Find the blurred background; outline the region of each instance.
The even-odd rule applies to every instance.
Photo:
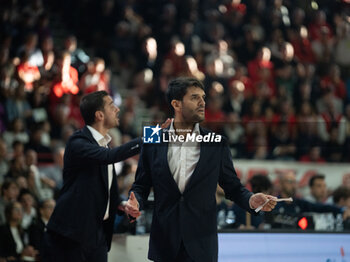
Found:
[[[221,188],[217,190],[218,230],[313,230],[323,232],[345,232],[350,226],[350,0],[175,0],[169,1],[99,0],[2,0],[0,11],[0,226],[0,257],[22,256],[31,258],[38,257],[41,235],[54,207],[62,182],[63,157],[65,144],[70,135],[84,124],[79,111],[79,101],[84,94],[105,89],[120,108],[120,128],[111,129],[112,145],[116,146],[142,134],[142,125],[146,122],[162,123],[169,115],[170,111],[164,96],[169,80],[179,76],[193,76],[203,81],[207,93],[205,126],[227,137],[237,174],[248,189],[296,199],[292,204],[280,203],[273,213],[250,216],[232,202],[225,200]],[[149,232],[152,215],[152,193],[148,208],[135,224],[130,225],[125,217],[118,217],[115,224],[115,233],[142,234]],[[117,164],[120,192],[126,198],[137,167],[137,157]],[[7,244],[12,236],[7,234],[9,226],[19,228],[20,238],[14,247]]]

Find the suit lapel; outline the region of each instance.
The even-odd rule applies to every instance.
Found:
[[[174,179],[173,174],[171,173],[168,161],[168,150],[169,144],[170,143],[166,142],[158,145],[160,149],[160,157],[161,159],[160,164],[161,162],[163,166],[162,170],[164,170],[165,174],[166,177],[167,175],[170,184],[173,189],[180,193],[178,186],[175,180]],[[165,136],[168,136],[168,132],[167,133],[166,131]],[[179,164],[181,164],[180,162]]]
[[[100,167],[103,183],[106,188],[107,192],[108,190],[108,165],[100,165]],[[84,126],[83,130],[82,128],[82,133],[86,135],[89,139],[91,141],[97,145],[98,146],[100,146],[97,142],[93,137],[90,131],[87,127],[88,126]]]

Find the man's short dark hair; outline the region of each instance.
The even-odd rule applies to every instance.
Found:
[[[350,189],[344,186],[341,186],[337,188],[333,193],[333,200],[335,204],[338,204],[341,199],[345,199],[350,198]]]
[[[313,175],[309,181],[309,186],[310,188],[313,187],[314,184],[317,179],[321,179],[324,180],[325,178],[326,177],[322,174],[315,174],[314,177]]]
[[[191,87],[196,87],[200,88],[204,91],[204,87],[202,83],[198,79],[189,77],[181,77],[174,79],[169,82],[168,87],[166,94],[166,97],[171,109],[172,113],[173,114],[174,114],[174,110],[171,104],[172,100],[177,100],[182,101],[183,98],[187,92],[187,89]]]
[[[86,125],[92,125],[95,121],[95,112],[103,109],[104,105],[104,100],[103,98],[109,94],[105,91],[98,91],[86,95],[83,97],[80,103],[80,111]]]
[[[19,194],[18,199],[20,201],[22,200],[23,196],[28,195],[32,196],[33,200],[35,200],[35,196],[27,189],[21,189]]]

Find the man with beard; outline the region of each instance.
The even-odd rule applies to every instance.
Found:
[[[107,133],[110,129],[119,125],[118,113],[120,111],[106,91],[99,91],[84,96],[80,104],[80,110],[86,125],[83,129],[76,132],[71,136],[66,146],[64,157],[63,179],[64,183],[52,215],[47,225],[47,232],[44,237],[43,246],[42,261],[76,262],[95,261],[107,262],[107,253],[110,247],[113,230],[113,225],[118,205],[120,210],[125,210],[118,192],[117,181],[113,164],[126,159],[138,153],[140,149],[141,139],[135,139],[121,146],[113,148],[107,148],[111,138]],[[132,210],[132,206],[126,211],[128,215],[139,216],[139,210]]]
[[[174,115],[174,119],[169,130],[163,130],[163,137],[166,142],[155,144],[144,144],[142,148],[135,180],[131,190],[130,197],[126,206],[143,209],[151,188],[153,187],[155,202],[150,239],[148,258],[154,261],[164,261],[168,262],[179,261],[183,262],[192,261],[210,262],[217,261],[218,249],[216,210],[215,194],[218,182],[225,192],[225,196],[253,214],[255,208],[270,200],[264,207],[262,211],[271,211],[276,204],[275,197],[260,193],[254,194],[244,188],[237,176],[232,163],[232,159],[226,139],[203,128],[198,124],[205,119],[205,94],[203,84],[195,78],[178,78],[170,82],[167,91],[167,98]],[[133,204],[136,197],[138,205]],[[193,139],[187,140],[188,136]]]

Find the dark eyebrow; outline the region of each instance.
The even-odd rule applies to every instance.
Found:
[[[199,94],[193,94],[190,96],[195,97],[199,97],[201,95]],[[204,96],[205,96],[205,95],[204,94]]]

